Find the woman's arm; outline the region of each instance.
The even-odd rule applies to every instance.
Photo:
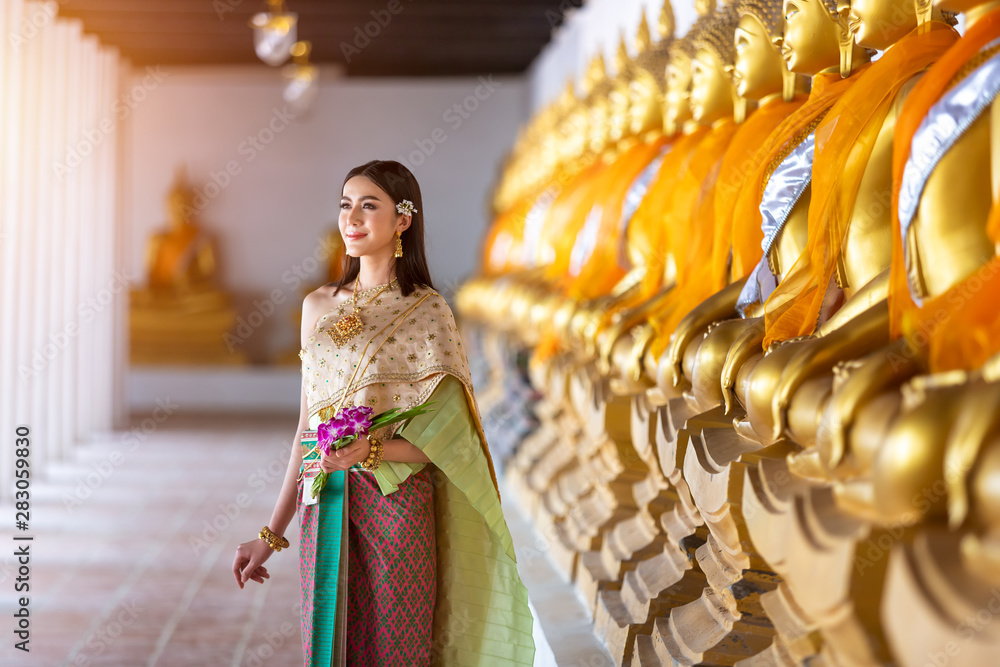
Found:
[[[338,470],[345,470],[367,459],[371,446],[367,438],[360,438],[329,455],[321,457],[321,469],[325,472],[332,472]],[[421,450],[405,439],[399,437],[383,441],[383,460],[410,463],[425,463],[431,461]]]
[[[303,377],[300,400],[300,409],[298,425],[292,444],[286,473],[273,511],[267,526],[276,535],[283,537],[296,511],[297,501],[297,480],[302,456],[300,444],[302,432],[308,429],[308,405],[305,389],[305,378]],[[274,552],[265,540],[258,538],[242,544],[238,547],[233,566],[233,571],[240,589],[248,579],[261,583],[270,576],[262,565]],[[301,346],[305,348],[322,311],[321,295],[318,290],[309,294],[303,301],[301,333]]]

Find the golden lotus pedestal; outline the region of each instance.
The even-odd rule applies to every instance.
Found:
[[[242,365],[248,363],[240,345],[241,341],[233,331],[236,320],[236,313],[227,294],[218,290],[181,291],[140,289],[131,291],[129,324],[130,336],[130,362],[134,365]]]

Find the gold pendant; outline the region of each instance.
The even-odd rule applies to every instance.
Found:
[[[329,335],[337,347],[341,347],[347,342],[359,334],[363,328],[363,323],[356,310],[350,314],[343,317],[334,323],[332,329],[328,330]]]

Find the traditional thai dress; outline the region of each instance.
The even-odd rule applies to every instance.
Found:
[[[397,288],[383,292],[362,310],[363,332],[339,348],[328,334],[337,320],[348,313],[344,305],[322,316],[301,355],[310,430],[332,417],[341,406],[370,405],[377,414],[394,407],[406,408],[430,401],[433,411],[375,433],[383,439],[403,437],[425,453],[430,464],[383,461],[374,472],[358,467],[333,474],[314,504],[307,477],[299,481],[303,650],[307,667],[334,665],[532,665],[534,648],[527,592],[518,574],[511,537],[502,513],[494,469],[483,432],[469,374],[467,359],[451,309],[441,295],[422,287],[405,297]],[[303,437],[303,455],[314,459],[310,440]]]

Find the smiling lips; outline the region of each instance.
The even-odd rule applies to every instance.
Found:
[[[348,233],[344,236],[349,239],[358,239],[363,237],[367,235],[368,234],[362,233]]]

